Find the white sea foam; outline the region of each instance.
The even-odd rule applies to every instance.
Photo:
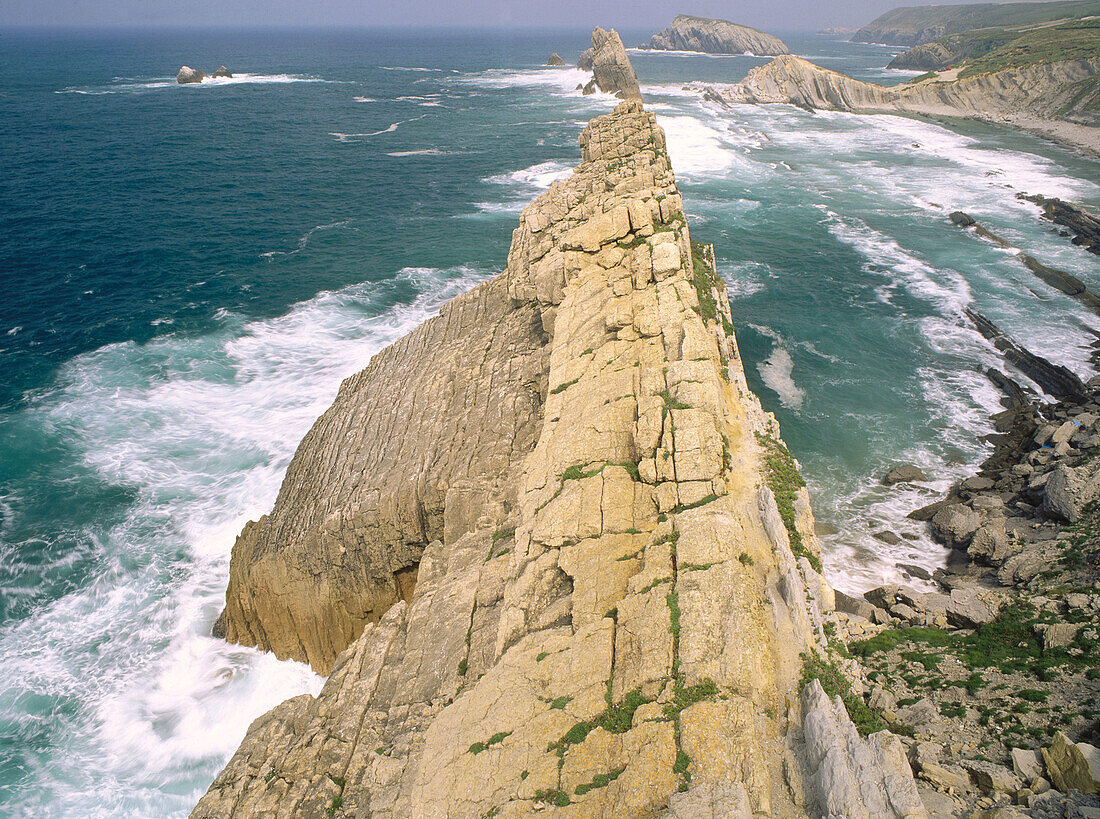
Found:
[[[421,116],[395,122],[384,128],[373,132],[355,133],[330,132],[330,135],[335,137],[338,142],[350,142],[360,138],[366,138],[394,132],[402,125],[423,119],[429,115],[425,114]]]
[[[351,223],[349,219],[337,222],[315,226],[300,237],[298,241],[295,249],[288,251],[269,251],[259,254],[261,258],[272,260],[278,257],[294,255],[303,251],[316,233],[345,228],[348,228]],[[357,228],[349,228],[354,230]]]
[[[58,738],[51,757],[36,762],[36,784],[5,805],[15,815],[59,815],[184,815],[237,745],[251,719],[290,695],[318,691],[321,681],[305,667],[207,636],[223,602],[230,546],[243,523],[269,510],[293,449],[316,417],[329,404],[342,378],[365,366],[371,355],[432,315],[443,302],[488,276],[474,268],[408,268],[389,280],[321,294],[275,319],[250,322],[228,313],[220,330],[201,337],[166,335],[144,344],[114,344],[75,358],[63,367],[56,390],[38,395],[21,420],[65,432],[67,441],[106,483],[130,487],[136,496],[123,523],[86,537],[104,557],[102,571],[81,588],[0,629],[0,687],[13,695],[4,717],[29,730],[52,730]],[[23,690],[30,696],[80,704],[74,713],[66,706],[50,715],[50,729],[35,727],[40,716],[11,705]],[[417,294],[412,301],[387,309],[386,305],[410,285]]]
[[[532,197],[547,189],[555,182],[569,177],[573,170],[572,166],[562,162],[551,160],[535,164],[521,170],[488,176],[482,181],[505,187],[506,197],[495,201],[475,203],[479,210],[484,213],[518,213],[529,203]]]
[[[341,82],[312,76],[289,74],[260,74],[238,73],[231,77],[216,77],[208,76],[199,83],[178,83],[175,77],[137,78],[115,78],[110,85],[95,87],[69,87],[54,93],[91,94],[125,93],[152,89],[168,88],[191,89],[208,89],[226,86],[252,84],[325,83]]]

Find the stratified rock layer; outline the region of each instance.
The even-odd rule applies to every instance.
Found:
[[[1082,103],[1081,89],[1100,77],[1100,58],[1040,64],[943,82],[927,81],[888,87],[856,80],[788,54],[752,70],[741,83],[721,89],[718,96],[732,103],[790,103],[804,108],[860,112],[899,112],[943,116],[962,116],[1016,126],[1069,142],[1093,152],[1100,152],[1100,130],[1094,127],[1097,114]]]
[[[596,85],[604,92],[614,94],[620,98],[641,100],[641,93],[636,75],[620,37],[614,29],[607,30],[597,27],[592,32],[592,47],[585,51],[578,60],[578,67],[593,72]]]
[[[759,56],[773,56],[791,53],[788,48],[779,38],[756,29],[723,20],[684,15],[677,15],[673,20],[671,26],[652,36],[649,47],[656,50],[676,50],[723,54],[740,54],[749,53]]]
[[[590,122],[581,138],[583,163],[524,210],[503,274],[469,293],[346,382],[336,403],[301,444],[273,514],[236,544],[231,598],[251,594],[253,609],[287,613],[255,620],[269,642],[317,644],[324,653],[347,641],[320,696],[291,699],[252,723],[244,742],[195,809],[193,816],[513,817],[538,811],[583,816],[808,816],[841,804],[851,817],[927,815],[912,795],[910,770],[887,733],[860,740],[841,706],[819,693],[799,698],[801,654],[823,648],[822,610],[832,608],[832,591],[810,565],[818,550],[805,489],[785,488],[781,513],[762,464],[780,450],[777,424],[749,391],[731,328],[728,300],[709,248],[692,244],[660,128],[636,101]],[[326,642],[310,582],[321,588],[349,585],[364,595],[362,634],[336,620],[340,639]],[[398,566],[416,567],[416,586],[404,600],[388,579]],[[340,591],[341,610],[355,607],[353,592]]]

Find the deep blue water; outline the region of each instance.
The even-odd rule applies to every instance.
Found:
[[[580,160],[576,139],[586,121],[615,103],[575,92],[581,72],[539,67],[553,50],[571,62],[586,45],[586,32],[6,32],[0,32],[0,590],[0,813],[63,816],[184,815],[235,747],[250,720],[282,699],[321,684],[308,670],[207,636],[222,601],[231,541],[243,522],[268,510],[296,443],[345,377],[453,296],[502,268],[520,208]],[[975,367],[1000,361],[960,315],[974,305],[1035,350],[1090,376],[1087,345],[1100,321],[1033,278],[1008,254],[949,226],[943,214],[962,208],[1038,257],[1100,286],[1096,259],[1053,235],[1015,195],[1021,190],[1100,204],[1097,165],[1040,140],[985,125],[804,112],[788,107],[715,109],[684,84],[735,81],[764,59],[632,53],[644,93],[665,129],[695,238],[716,243],[751,384],[780,421],[814,491],[832,578],[851,591],[894,576],[898,559],[935,567],[945,554],[903,515],[934,491],[882,489],[877,476],[895,460],[914,460],[941,475],[936,490],[979,459],[997,397]],[[892,50],[797,34],[785,37],[795,52],[863,79],[898,83],[905,75],[883,70]],[[173,74],[184,63],[209,71],[223,63],[245,76],[195,87],[178,87]],[[890,548],[870,536],[885,527],[914,538]],[[649,34],[624,30],[629,45]]]

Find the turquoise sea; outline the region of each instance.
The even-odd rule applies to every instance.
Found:
[[[232,541],[244,522],[269,510],[295,445],[346,377],[452,297],[501,269],[520,209],[579,161],[577,138],[586,121],[615,105],[607,95],[580,96],[581,71],[540,67],[553,50],[571,62],[587,44],[585,31],[48,32],[0,30],[0,672],[0,815],[73,817],[184,816],[235,748],[251,720],[286,697],[321,687],[308,668],[212,639],[208,631],[222,604]],[[831,579],[853,592],[899,576],[898,561],[936,568],[946,556],[904,513],[928,501],[983,457],[989,414],[1001,408],[980,367],[1003,364],[961,315],[973,305],[1030,348],[1089,377],[1100,320],[1034,278],[1012,255],[949,225],[945,213],[961,208],[1046,263],[1100,286],[1098,260],[1056,235],[1016,193],[1038,193],[1100,206],[1098,165],[1036,138],[978,124],[807,112],[789,107],[723,109],[700,99],[699,83],[738,81],[760,58],[633,52],[644,93],[664,128],[695,238],[715,243],[751,385],[780,422],[813,492]],[[893,83],[909,75],[883,70],[894,50],[791,33],[783,36],[800,55],[861,78]],[[897,461],[918,462],[938,478],[926,489],[884,489],[878,478]],[[210,71],[223,62],[239,74],[234,79],[181,88],[173,76],[182,63]],[[909,538],[892,547],[872,536],[883,528]],[[627,44],[644,42],[650,32],[623,30]]]

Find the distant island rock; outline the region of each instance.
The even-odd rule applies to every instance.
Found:
[[[234,75],[229,70],[226,66],[222,65],[218,69],[214,71],[212,76],[215,78],[232,78]]]
[[[552,66],[556,67],[565,66],[566,64],[559,54],[555,52],[548,59],[546,63],[547,66]]]
[[[789,54],[789,49],[779,38],[753,28],[723,20],[684,15],[677,15],[670,26],[652,37],[649,44],[649,49],[662,50],[694,51],[717,54],[743,54],[747,52],[757,56],[773,56]]]
[[[597,86],[601,91],[614,94],[623,99],[634,99],[641,100],[641,91],[633,68],[620,37],[614,29],[608,30],[596,27],[592,34],[592,47],[585,51],[578,60],[578,68],[593,71],[595,88],[591,82],[584,89],[584,94],[591,94]]]
[[[184,65],[179,70],[177,74],[177,82],[180,84],[188,84],[201,83],[207,76],[203,71],[191,68],[191,67]]]

